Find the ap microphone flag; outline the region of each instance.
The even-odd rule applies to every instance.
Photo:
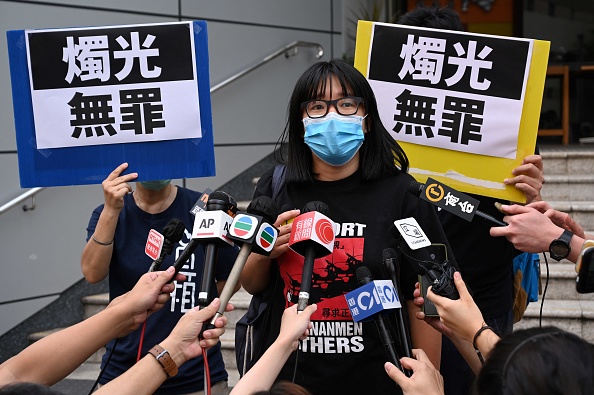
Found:
[[[398,294],[391,280],[374,280],[346,294],[345,298],[353,319],[356,322],[362,321],[382,311],[397,308],[401,308],[401,303],[399,299]]]
[[[229,230],[233,219],[226,212],[219,210],[214,211],[206,211],[197,213],[195,218],[192,236],[193,239],[202,240],[208,242],[213,242],[221,244],[233,245],[233,242],[227,236]]]

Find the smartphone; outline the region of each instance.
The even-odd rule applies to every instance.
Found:
[[[439,317],[436,306],[426,297],[427,293],[427,289],[433,284],[428,277],[419,275],[418,279],[420,286],[421,294],[424,300],[424,303],[421,309],[427,317]]]

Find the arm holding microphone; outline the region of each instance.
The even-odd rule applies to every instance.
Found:
[[[160,342],[158,346],[168,353],[171,359],[177,368],[190,359],[202,355],[203,350],[207,349],[218,343],[220,336],[224,333],[227,322],[227,317],[219,317],[216,321],[214,327],[203,332],[203,337],[199,339],[198,335],[205,324],[214,314],[222,302],[216,297],[208,306],[202,309],[195,307],[186,312],[166,339]],[[154,393],[164,381],[168,379],[169,375],[153,355],[147,354],[131,368],[99,389],[94,393],[101,394],[138,395],[149,395]],[[231,310],[232,306],[228,304],[226,311]]]
[[[409,378],[403,372],[390,362],[386,362],[384,366],[387,373],[401,388],[404,395],[444,395],[444,389],[443,378],[438,370],[433,366],[426,353],[421,349],[413,349],[413,354],[414,358],[405,357],[400,360],[404,367],[413,371],[413,375]]]
[[[166,271],[147,273],[143,275],[131,291],[113,300],[105,310],[79,323],[48,336],[34,343],[12,358],[0,365],[0,386],[13,382],[33,382],[46,385],[52,385],[61,380],[69,374],[111,339],[123,336],[138,328],[141,323],[145,321],[150,314],[162,308],[169,299],[169,294],[174,288],[173,284],[168,284],[174,273],[171,268]],[[179,275],[178,279],[182,280],[185,276]]]
[[[538,253],[549,251],[549,247],[552,241],[559,238],[565,229],[573,233],[570,242],[570,250],[567,259],[575,263],[579,256],[583,244],[586,238],[594,238],[585,234],[582,227],[578,224],[567,214],[554,210],[545,202],[538,202],[526,206],[514,205],[504,205],[500,207],[507,215],[503,218],[510,224],[504,228],[491,227],[490,234],[495,237],[504,236],[519,250],[531,253]]]
[[[280,371],[291,354],[297,349],[299,340],[303,340],[308,336],[309,330],[312,326],[310,319],[311,315],[317,310],[317,305],[313,304],[306,307],[299,315],[297,311],[297,305],[293,305],[285,310],[282,317],[280,332],[277,338],[274,342],[266,351],[256,364],[242,377],[232,390],[231,395],[242,394],[251,394],[260,391],[268,391],[276,379]]]
[[[564,229],[566,229],[572,232],[577,236],[583,239],[593,237],[585,235],[584,230],[568,213],[562,212],[554,209],[545,201],[539,201],[528,204],[527,206],[535,209],[542,213],[546,216],[556,225]]]
[[[472,369],[476,375],[480,371],[482,364],[478,357],[477,349],[483,357],[487,357],[489,353],[499,338],[492,330],[482,328],[488,328],[480,311],[471,296],[459,272],[454,272],[454,282],[460,295],[460,299],[454,300],[437,295],[429,289],[426,297],[434,303],[439,313],[439,317],[425,317],[423,312],[417,311],[416,318],[425,321],[438,331],[449,337]],[[420,307],[424,302],[418,287],[414,293],[414,304]]]
[[[480,370],[481,365],[473,348],[473,343],[481,354],[487,356],[499,340],[497,335],[485,325],[483,317],[467,289],[458,271],[454,273],[454,279],[460,298],[456,300],[437,295],[429,289],[426,295],[437,307],[440,317],[425,317],[423,312],[417,312],[417,318],[425,321],[437,330],[450,338],[473,369],[476,375]],[[444,394],[443,379],[422,350],[413,349],[413,353],[416,359],[406,358],[401,359],[402,365],[413,370],[413,375],[409,378],[389,363],[384,364],[387,374],[402,388],[405,395]],[[420,307],[423,303],[423,299],[418,288],[415,291],[415,304]]]

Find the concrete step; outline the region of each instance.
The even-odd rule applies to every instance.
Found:
[[[594,300],[594,293],[586,294],[581,294],[576,291],[576,278],[575,265],[572,263],[551,263],[549,259],[549,282],[545,298],[553,300]],[[546,278],[546,267],[542,258],[541,261],[541,279],[542,289],[544,290]]]
[[[556,174],[547,174],[545,169],[545,181],[541,193],[545,200],[583,202],[594,202],[594,174],[570,174],[566,175]],[[594,172],[594,162],[592,165]]]
[[[588,149],[583,149],[575,151],[570,150],[558,149],[551,150],[546,147],[541,147],[541,155],[543,159],[545,177],[546,179],[549,175],[560,174],[570,175],[581,174],[591,174],[594,169],[594,148]]]
[[[594,340],[594,300],[567,300],[545,299],[543,308],[542,319],[542,326],[552,325],[564,329],[577,335],[592,343]],[[530,303],[521,321],[514,325],[514,330],[540,326],[539,325],[540,310],[542,299],[537,302]]]

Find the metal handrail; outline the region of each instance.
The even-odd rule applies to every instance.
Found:
[[[296,55],[299,47],[304,47],[317,48],[317,52],[315,56],[318,59],[322,57],[324,53],[324,50],[321,44],[301,41],[295,41],[268,55],[255,65],[251,66],[210,88],[210,92],[211,94],[252,71],[276,58],[284,53],[286,58]],[[6,212],[30,197],[32,198],[32,205],[28,206],[24,205],[22,210],[26,211],[35,209],[35,195],[47,187],[37,187],[28,190],[0,207],[0,215]]]
[[[264,57],[261,61],[254,65],[253,65],[229,78],[210,88],[210,92],[211,94],[217,91],[223,87],[254,70],[267,63],[284,53],[286,58],[296,55],[298,51],[298,47],[312,47],[317,48],[318,51],[315,57],[319,59],[324,55],[324,49],[320,44],[300,41],[295,41]]]
[[[6,212],[15,206],[19,204],[28,198],[32,198],[32,205],[28,206],[24,205],[22,210],[26,211],[35,209],[35,195],[46,187],[37,187],[28,190],[0,207],[0,215]]]

